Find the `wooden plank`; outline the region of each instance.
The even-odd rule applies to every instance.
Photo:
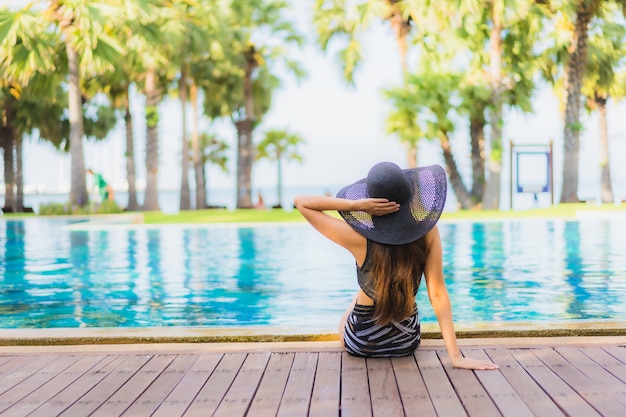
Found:
[[[623,410],[623,415],[626,415],[626,387],[621,381],[588,357],[577,348],[569,347],[556,348],[555,358],[558,360],[557,366],[565,366],[564,361],[571,364],[575,367],[572,372],[579,371],[586,376],[590,380],[579,379],[584,382],[584,387],[593,387],[589,394],[593,396],[597,392],[604,396],[612,397],[608,406],[612,406]],[[604,399],[603,407],[607,406]]]
[[[417,364],[413,355],[409,356],[391,359],[400,396],[404,409],[406,417],[437,417],[436,412]]]
[[[447,354],[442,351],[438,351],[439,356],[449,378],[466,411],[469,416],[484,417],[499,417],[501,414],[492,399],[488,394],[478,379],[476,373],[470,370],[454,368],[451,363]]]
[[[416,362],[423,377],[432,402],[436,411],[438,416],[468,416],[449,379],[439,358],[435,350],[418,350],[415,354]]]
[[[60,416],[84,416],[89,415],[111,397],[114,393],[149,361],[153,356],[142,354],[140,355],[126,355],[123,360],[114,370],[109,372],[105,377],[84,395],[63,412]]]
[[[15,356],[11,356],[7,355],[8,356],[0,356],[0,372],[1,374],[1,370],[5,363],[9,362],[10,361],[15,358]]]
[[[509,417],[533,417],[534,413],[531,410],[520,397],[504,376],[499,370],[486,370],[482,371],[478,370],[474,373],[502,415]],[[462,349],[463,356],[485,360],[491,360],[483,349]]]
[[[15,385],[10,389],[4,392],[0,397],[0,412],[4,412],[8,408],[20,401],[27,396],[53,378],[58,374],[79,360],[79,356],[75,355],[64,355],[57,358],[47,365],[32,374]],[[27,368],[23,366],[20,370]]]
[[[95,366],[82,375],[72,383],[29,415],[29,417],[47,417],[53,415],[59,415],[90,390],[111,372],[122,363],[125,358],[118,355],[109,355]]]
[[[191,368],[187,373],[160,405],[152,416],[155,417],[167,417],[183,415],[196,396],[205,384],[221,359],[223,354],[201,354],[197,359]]]
[[[490,349],[485,351],[492,361],[499,365],[499,371],[513,388],[525,404],[536,417],[564,417],[565,415],[546,393],[514,358],[507,349]]]
[[[542,349],[535,352],[538,358],[547,365],[562,379],[575,390],[583,398],[601,414],[605,416],[622,416],[626,414],[626,409],[616,400],[612,397],[602,388],[597,386],[593,380],[576,368],[576,366],[569,362],[554,349]]]
[[[319,355],[315,352],[298,352],[295,356],[279,408],[277,417],[302,416],[306,416],[308,412],[313,388],[313,384]]]
[[[340,393],[341,369],[341,352],[319,352],[318,361],[309,412],[309,417],[339,417]]]
[[[371,402],[368,383],[367,368],[365,359],[352,356],[346,352],[342,352],[342,358],[341,381],[341,399],[340,408],[342,417],[363,417],[372,416]]]
[[[68,367],[57,373],[53,370],[49,370],[51,378],[45,383],[22,398],[17,400],[15,404],[3,412],[3,416],[24,416],[34,411],[61,391],[66,387],[86,373],[104,359],[106,355],[86,355],[80,357]],[[26,391],[30,391],[33,387],[25,387]]]
[[[287,382],[290,370],[294,360],[295,353],[273,353],[270,358],[269,362],[249,410],[248,415],[258,417],[276,416],[278,412],[279,407]]]
[[[36,356],[25,355],[23,356],[22,355],[18,356],[8,357],[9,360],[5,361],[0,366],[0,379],[1,379],[28,363],[34,360]]]
[[[176,355],[166,354],[155,355],[128,380],[90,416],[94,417],[103,416],[103,417],[116,416],[120,415],[127,410],[130,406],[163,371],[175,359]]]
[[[623,363],[626,364],[626,347],[622,346],[605,346],[603,349],[608,353],[610,354]]]
[[[267,366],[271,354],[267,352],[261,353],[252,353],[248,355],[235,379],[215,412],[214,417],[232,417],[245,416]]]
[[[186,412],[184,416],[197,416],[201,417],[213,415],[219,404],[227,392],[245,360],[247,355],[243,353],[225,354],[211,375]]]
[[[0,394],[4,393],[45,366],[57,359],[61,355],[38,355],[34,356],[27,356],[16,358],[5,365],[3,369],[7,372],[0,380]]]
[[[552,399],[569,417],[586,417],[599,416],[601,415],[582,398],[550,368],[545,364],[533,352],[537,350],[541,351],[550,348],[544,348],[540,349],[512,349],[511,352],[513,356]]]
[[[392,364],[390,359],[380,358],[375,359],[366,359],[370,390],[370,394],[372,405],[372,412],[374,416],[404,417],[404,413]]]
[[[184,355],[177,355],[171,363],[167,367],[131,405],[123,414],[125,416],[141,416],[152,415],[157,408],[161,403],[170,393],[188,371],[197,359],[196,355],[182,354]]]
[[[607,352],[606,350],[599,347],[590,347],[588,348],[581,348],[582,352],[593,360],[617,378],[623,383],[626,383],[626,364]]]

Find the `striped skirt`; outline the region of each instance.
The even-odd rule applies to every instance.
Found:
[[[400,322],[394,322],[384,325],[378,325],[373,316],[375,307],[356,304],[347,319],[344,331],[344,342],[346,350],[353,355],[361,357],[394,357],[410,355],[420,346],[420,324],[416,306],[413,314]]]

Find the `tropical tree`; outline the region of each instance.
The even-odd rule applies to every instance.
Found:
[[[125,153],[127,182],[128,186],[128,210],[136,210],[140,209],[137,197],[135,148],[133,116],[130,106],[130,100],[137,82],[143,81],[144,69],[142,65],[143,55],[155,45],[164,42],[164,34],[159,26],[159,21],[154,17],[159,15],[155,9],[158,5],[138,1],[126,2],[124,12],[125,22],[117,27],[114,35],[120,42],[126,46],[126,53],[118,58],[114,63],[114,71],[96,77],[97,89],[108,96],[112,106],[119,112],[125,126],[126,149]]]
[[[199,136],[198,140],[200,152],[200,159],[202,166],[202,184],[206,187],[203,194],[207,198],[195,207],[199,209],[209,208],[214,207],[209,204],[209,191],[208,193],[209,185],[206,175],[206,167],[212,165],[216,166],[221,169],[224,173],[228,173],[228,157],[227,155],[230,148],[226,141],[223,140],[214,135],[204,133]],[[196,154],[193,155],[194,159]]]
[[[614,20],[618,12],[613,5],[605,5],[607,9],[602,20],[597,19],[591,23],[588,50],[589,55],[586,67],[582,93],[587,98],[586,106],[589,111],[598,111],[599,121],[599,129],[598,136],[599,140],[600,190],[600,198],[603,203],[612,203],[614,199],[612,188],[608,131],[607,103],[612,98],[616,100],[622,99],[626,94],[626,72],[624,65],[626,54],[625,44],[626,36],[626,29],[622,23]]]
[[[264,133],[264,137],[257,146],[256,160],[266,159],[276,162],[277,166],[277,191],[278,201],[275,207],[279,208],[282,207],[282,168],[283,162],[294,161],[303,162],[303,157],[298,151],[298,147],[305,143],[304,139],[295,133],[291,133],[285,130],[270,130]]]
[[[168,60],[177,55],[183,40],[184,27],[178,19],[178,11],[172,4],[171,0],[159,0],[148,3],[149,14],[142,14],[143,18],[139,23],[150,29],[150,37],[143,36],[134,38],[137,42],[134,48],[136,55],[136,63],[139,69],[135,76],[135,83],[145,97],[146,144],[145,149],[146,183],[143,210],[159,210],[158,191],[159,145],[158,125],[160,120],[159,106],[168,88],[176,78],[178,70],[175,66],[170,65]]]
[[[182,0],[178,4],[178,19],[183,25],[184,34],[180,47],[180,51],[174,58],[179,68],[179,72],[176,90],[181,103],[182,115],[182,155],[188,155],[190,151],[187,124],[187,111],[191,100],[193,116],[191,150],[193,156],[192,161],[195,172],[196,186],[196,208],[202,208],[205,204],[204,185],[202,181],[202,170],[198,131],[198,119],[197,98],[198,90],[197,77],[201,77],[215,65],[215,61],[224,59],[221,42],[226,35],[222,22],[225,15],[225,11],[219,2],[206,2],[198,3],[194,1]],[[180,210],[187,210],[191,208],[189,180],[188,176],[190,160],[184,156],[181,160],[181,166],[183,174],[181,178]]]
[[[451,140],[451,136],[455,130],[454,116],[458,113],[454,102],[458,102],[456,89],[460,79],[460,74],[454,72],[447,66],[438,66],[436,60],[425,60],[420,63],[420,69],[415,73],[408,76],[406,86],[387,89],[383,92],[396,109],[409,109],[406,114],[418,116],[410,122],[415,125],[414,131],[423,133],[421,139],[434,140],[439,141],[442,151],[450,183],[461,208],[466,209],[473,207],[474,203],[463,181],[454,156]]]
[[[602,11],[602,5],[609,2],[613,2],[619,5],[622,11],[626,11],[626,0],[578,0],[567,2],[559,2],[554,11],[565,15],[570,23],[571,42],[568,48],[568,53],[564,76],[564,88],[566,96],[563,135],[564,156],[562,176],[563,180],[560,199],[560,203],[575,202],[579,201],[578,194],[580,134],[582,127],[580,119],[581,97],[584,75],[588,57],[588,50],[589,26],[593,18],[600,15]]]
[[[420,19],[427,8],[419,5],[417,14],[413,2],[397,0],[380,0],[356,2],[351,2],[344,0],[315,0],[313,22],[317,32],[319,44],[324,51],[328,50],[331,43],[340,43],[338,54],[344,78],[350,84],[354,84],[354,74],[360,63],[363,55],[360,37],[375,21],[390,22],[397,46],[402,73],[403,83],[406,79],[409,70],[407,60],[409,42],[408,38],[412,28],[412,22],[419,13]],[[407,137],[406,131],[398,136],[406,148],[408,167],[415,167],[417,163],[417,143],[414,138]],[[397,126],[391,130],[397,133]]]
[[[3,151],[4,172],[5,194],[4,192],[5,199],[3,207],[3,212],[20,212],[23,205],[23,201],[16,197],[16,184],[19,173],[16,172],[16,157],[15,153],[16,149],[16,135],[12,123],[13,118],[11,113],[13,109],[11,102],[16,100],[21,94],[21,90],[18,86],[14,86],[7,83],[0,89],[0,103],[2,103],[2,122],[0,125],[0,145]],[[20,187],[18,186],[17,194],[20,192]]]
[[[474,199],[481,199],[485,209],[497,209],[500,203],[503,156],[504,107],[508,105],[517,107],[525,111],[530,111],[530,99],[534,86],[533,78],[537,65],[533,50],[541,31],[542,6],[537,6],[533,0],[465,0],[459,3],[458,11],[460,22],[457,28],[460,45],[471,53],[464,92],[465,112],[469,117],[472,146],[474,183],[472,192]],[[487,173],[480,173],[482,162],[476,157],[484,150],[477,146],[479,141],[476,136],[482,136],[487,122],[490,128],[489,152],[485,162]],[[491,94],[485,102],[485,86]],[[484,192],[480,195],[482,181],[485,185]],[[453,2],[448,2],[448,6],[456,7]]]
[[[13,211],[22,211],[23,205],[22,162],[21,144],[23,129],[16,116],[24,106],[31,92],[48,93],[54,90],[54,81],[59,81],[55,76],[44,77],[40,74],[52,74],[56,69],[54,41],[36,14],[27,7],[16,12],[7,8],[0,9],[0,144],[3,150],[4,161],[5,209]]]
[[[298,63],[289,57],[289,47],[296,47],[302,45],[303,39],[284,15],[288,5],[284,0],[233,0],[228,23],[234,33],[225,49],[229,62],[215,69],[204,91],[205,114],[212,118],[223,116],[230,117],[237,131],[237,208],[252,208],[252,195],[251,184],[254,153],[253,133],[255,128],[261,123],[263,115],[269,110],[273,93],[280,85],[280,78],[274,73],[282,66],[284,73],[292,73],[297,79],[305,75]]]
[[[70,204],[84,205],[88,203],[88,196],[86,186],[84,157],[82,144],[84,133],[82,105],[83,98],[81,80],[99,74],[112,70],[116,57],[125,52],[123,47],[112,35],[115,28],[123,22],[123,8],[117,0],[97,0],[86,2],[78,0],[51,0],[43,15],[44,20],[55,28],[58,40],[64,46],[67,59],[68,79],[68,108],[70,127],[71,177]]]

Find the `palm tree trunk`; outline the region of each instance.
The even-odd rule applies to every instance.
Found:
[[[613,203],[614,199],[612,188],[612,184],[610,172],[609,143],[608,136],[607,109],[607,99],[596,95],[595,100],[599,113],[599,146],[601,174],[601,199],[602,203]]]
[[[502,138],[502,127],[503,121],[502,116],[503,110],[502,95],[503,91],[502,68],[502,41],[501,36],[502,28],[501,19],[504,7],[501,0],[494,0],[491,5],[492,9],[491,13],[493,25],[491,29],[490,38],[490,68],[492,95],[492,107],[490,120],[491,130],[490,152],[488,166],[489,171],[483,198],[483,207],[486,209],[498,209],[500,204],[502,160],[503,151]]]
[[[408,74],[407,55],[408,47],[407,42],[407,38],[411,28],[410,24],[404,17],[398,5],[400,0],[388,0],[388,4],[392,7],[392,13],[389,18],[394,32],[396,43],[398,49],[402,71],[403,82],[406,87]],[[417,164],[418,146],[417,141],[413,143],[404,142],[407,164],[407,168],[415,168]]]
[[[196,209],[204,209],[207,205],[205,182],[201,151],[200,148],[198,124],[198,113],[197,98],[198,86],[194,81],[190,88],[190,99],[192,106],[193,121],[192,132],[192,156],[195,175],[196,193]]]
[[[279,155],[277,159],[277,172],[278,176],[277,181],[277,189],[278,201],[276,207],[281,209],[282,205],[282,159],[280,155]]]
[[[410,143],[405,141],[404,143],[405,147],[407,166],[407,168],[413,168],[417,167],[418,151],[418,146],[417,142],[413,143]]]
[[[67,41],[66,46],[68,60],[69,78],[69,100],[68,104],[70,128],[71,179],[70,200],[70,204],[75,205],[83,206],[88,204],[88,195],[86,185],[86,175],[84,159],[82,139],[83,135],[83,123],[82,96],[80,91],[79,76],[79,68],[78,55],[71,44]]]
[[[473,177],[471,195],[472,200],[476,203],[481,203],[483,199],[485,180],[484,138],[484,134],[485,118],[483,114],[479,116],[470,117],[471,158],[472,160],[472,175]]]
[[[143,210],[154,211],[159,210],[157,180],[158,182],[158,167],[159,163],[158,152],[158,124],[159,120],[158,109],[158,104],[160,101],[160,93],[157,88],[157,76],[154,69],[150,69],[146,74],[145,86],[146,104],[146,124],[147,128],[146,137],[146,186]]]
[[[461,209],[468,209],[473,207],[474,205],[468,192],[464,185],[453,155],[449,139],[445,133],[439,133],[440,140],[449,180]]]
[[[15,149],[15,180],[16,188],[15,211],[19,213],[24,212],[24,195],[23,172],[23,155],[22,138],[18,136],[14,137]]]
[[[252,120],[246,119],[235,123],[238,139],[237,166],[237,208],[252,208],[251,174],[251,170],[253,161],[252,142]]]
[[[134,155],[134,147],[133,124],[132,114],[130,110],[129,94],[130,94],[128,87],[124,99],[125,114],[124,118],[125,120],[126,140],[126,164],[128,188],[128,205],[127,209],[130,211],[135,211],[139,209],[139,205],[137,200],[136,183],[136,169]]]
[[[386,0],[392,9],[391,15],[388,17],[391,23],[399,53],[401,66],[403,73],[403,78],[406,80],[408,72],[407,59],[407,54],[408,48],[407,41],[407,37],[411,29],[410,23],[404,17],[402,11],[399,6],[400,0]]]
[[[15,194],[14,163],[14,136],[11,128],[9,124],[9,120],[5,113],[2,118],[2,123],[0,126],[0,142],[2,145],[3,151],[4,171],[5,197],[3,209],[8,212],[15,212],[16,210]]]
[[[560,199],[560,203],[575,202],[579,201],[577,194],[578,189],[580,133],[581,127],[580,123],[581,93],[583,79],[587,56],[588,26],[593,15],[590,2],[583,1],[578,4],[580,8],[577,13],[574,37],[569,60],[566,67],[566,72],[568,81],[564,129],[564,145],[563,182]]]
[[[252,208],[252,195],[251,184],[252,168],[254,157],[254,151],[252,137],[255,116],[254,111],[254,99],[252,73],[256,65],[254,56],[255,52],[252,46],[246,56],[246,66],[244,71],[243,88],[244,96],[245,118],[235,123],[237,131],[238,139],[237,172],[237,208]]]
[[[186,75],[184,65],[181,69],[181,75],[179,81],[179,92],[182,109],[182,136],[181,180],[180,201],[179,210],[190,210],[190,202],[189,173],[189,144],[187,138],[187,115],[188,89]]]

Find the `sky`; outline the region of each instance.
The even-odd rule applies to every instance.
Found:
[[[397,138],[385,134],[384,122],[390,107],[382,97],[381,88],[400,85],[401,73],[398,54],[390,27],[384,24],[374,25],[362,38],[364,60],[356,74],[354,86],[350,86],[343,80],[338,59],[334,52],[323,53],[315,43],[315,34],[311,21],[312,0],[300,1],[293,0],[291,13],[294,21],[307,40],[306,45],[293,53],[307,71],[307,77],[299,82],[289,78],[283,80],[283,86],[275,95],[272,108],[258,128],[259,133],[271,129],[287,129],[302,136],[307,143],[300,148],[304,163],[288,162],[283,166],[283,183],[285,187],[317,187],[318,191],[336,191],[339,187],[364,177],[372,165],[383,160],[395,162],[402,167],[407,166],[404,150]],[[533,97],[534,113],[528,114],[506,110],[504,121],[505,163],[502,181],[502,201],[508,203],[509,182],[508,167],[509,142],[544,145],[554,141],[555,187],[557,202],[560,190],[563,151],[562,130],[557,100],[549,87],[542,86]],[[24,179],[26,185],[39,185],[49,191],[69,186],[70,157],[59,154],[51,145],[28,139],[24,146]],[[163,190],[179,190],[181,178],[180,162],[181,110],[177,100],[167,98],[160,106],[160,163],[158,185]],[[122,121],[103,143],[84,140],[85,165],[101,173],[113,184],[123,183],[125,178],[125,140]],[[584,131],[581,138],[579,198],[596,199],[600,173],[598,153],[598,122],[596,116],[583,113]],[[626,105],[609,105],[609,134],[614,192],[617,199],[626,199],[626,166],[616,156],[626,154]],[[235,189],[235,148],[236,132],[230,122],[211,124],[203,119],[202,127],[216,133],[229,142],[231,149],[230,175],[213,168],[208,169],[209,187]],[[135,96],[132,102],[135,126],[137,172],[140,186],[145,177],[143,104],[141,96]],[[470,176],[468,132],[461,126],[452,138],[453,151],[465,179]],[[253,191],[275,187],[277,177],[275,164],[263,159],[255,165],[253,171]],[[438,143],[421,142],[417,161],[419,165],[444,164]]]

